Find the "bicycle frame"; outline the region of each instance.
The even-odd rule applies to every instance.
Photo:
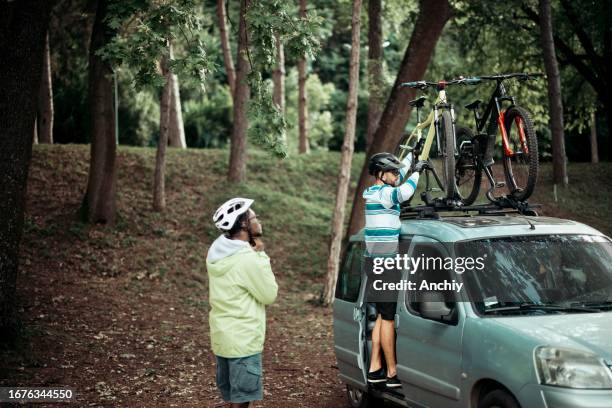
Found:
[[[496,122],[502,137],[502,146],[505,157],[512,157],[516,155],[510,145],[508,137],[504,123],[505,119],[505,111],[502,107],[503,101],[509,101],[511,105],[515,105],[515,97],[507,95],[506,90],[503,84],[503,80],[498,80],[495,90],[482,116],[479,116],[476,110],[474,110],[477,133],[482,133],[488,121],[489,125],[486,132],[489,136],[493,134],[494,123],[493,118],[497,118]],[[519,130],[519,138],[523,152],[528,153],[528,149],[525,135],[522,123],[516,117],[516,123]]]
[[[440,150],[440,136],[437,128],[441,115],[441,111],[445,109],[449,109],[453,120],[453,137],[454,135],[454,112],[452,107],[447,101],[446,92],[443,88],[438,90],[438,94],[434,102],[432,109],[423,122],[420,121],[420,109],[417,107],[417,124],[406,141],[406,147],[411,145],[411,142],[417,143],[422,137],[423,129],[429,127],[423,148],[417,160],[429,160],[430,151],[435,137],[437,142],[438,154],[441,154]],[[442,183],[434,169],[432,169],[426,172],[426,191],[429,190],[429,171],[431,171],[440,189],[444,191],[446,188]],[[404,158],[408,149],[404,148],[400,156],[400,160]],[[412,158],[416,162],[417,158]]]
[[[417,124],[407,140],[406,145],[410,145],[410,142],[416,139],[417,143],[421,138],[423,129],[429,127],[422,152],[419,156],[419,160],[428,160],[435,134],[438,148],[439,149],[440,144],[439,137],[439,133],[435,130],[441,115],[440,108],[445,109],[450,109],[454,120],[454,113],[447,101],[446,96],[446,90],[440,90],[436,99],[434,102],[434,108],[428,115],[424,122],[420,122],[420,113],[417,107]],[[404,157],[403,152],[399,159]]]

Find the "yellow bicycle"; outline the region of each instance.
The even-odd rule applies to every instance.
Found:
[[[470,78],[460,78],[455,80],[434,82],[420,81],[403,83],[399,86],[424,90],[431,88],[437,90],[437,96],[433,104],[433,109],[421,123],[421,111],[427,98],[422,96],[408,103],[417,110],[417,124],[410,134],[403,137],[398,146],[395,153],[402,160],[408,153],[413,152],[413,164],[420,160],[428,161],[429,165],[425,172],[425,192],[421,194],[426,204],[431,204],[432,200],[431,192],[442,192],[438,198],[443,200],[447,204],[453,204],[457,198],[457,186],[455,178],[455,164],[458,153],[456,149],[455,136],[455,115],[453,107],[448,101],[446,93],[447,85],[471,85],[477,83]],[[430,172],[438,187],[431,187]],[[423,138],[423,130],[429,127],[427,135]],[[435,141],[435,149],[431,149]]]

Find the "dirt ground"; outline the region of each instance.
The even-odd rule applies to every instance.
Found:
[[[48,152],[35,152],[30,177],[18,289],[19,314],[24,324],[24,335],[13,348],[0,347],[0,386],[68,386],[74,388],[79,406],[150,406],[213,407],[224,406],[215,385],[215,365],[209,342],[207,290],[203,261],[210,237],[202,236],[199,223],[180,218],[181,209],[173,209],[160,217],[152,216],[146,184],[140,192],[121,191],[119,201],[124,220],[111,230],[103,226],[86,228],[75,220],[86,179],[86,164],[81,151],[65,150],[59,160]],[[331,309],[316,306],[309,300],[314,294],[294,287],[293,282],[284,278],[277,259],[272,255],[280,287],[278,301],[267,309],[267,336],[264,353],[264,401],[257,403],[257,407],[345,407],[344,387],[338,379],[333,344]],[[129,162],[130,171],[120,175],[120,183],[127,184],[148,178],[148,169],[138,165],[138,157],[119,155],[124,163]],[[169,202],[176,198],[181,192],[169,192]],[[203,194],[206,186],[193,186]]]
[[[167,198],[171,206],[161,215],[150,210],[150,180],[152,176],[153,150],[120,151],[119,204],[121,218],[114,228],[86,226],[78,222],[76,215],[84,192],[87,173],[87,147],[35,148],[30,174],[26,215],[18,281],[18,311],[24,325],[24,334],[12,348],[0,347],[0,386],[70,386],[75,390],[79,406],[196,406],[215,407],[224,405],[215,387],[215,365],[209,342],[207,288],[204,261],[207,247],[216,236],[208,218],[222,194],[232,194],[234,190],[218,192],[214,189],[218,172],[210,171],[213,153],[170,153]],[[313,265],[303,265],[308,256],[288,247],[295,244],[295,231],[279,226],[266,243],[280,287],[278,301],[268,308],[267,337],[264,353],[264,399],[257,407],[346,407],[344,385],[339,381],[334,353],[331,309],[318,307],[311,301],[321,288],[322,276],[307,276]],[[541,214],[582,220],[580,216],[546,202],[546,194],[537,197],[544,205]],[[302,248],[313,256],[325,250],[325,242],[315,232],[315,239]],[[312,221],[294,225],[309,235]],[[593,219],[609,230],[609,218]],[[225,163],[225,156],[217,154],[219,163]],[[286,265],[297,271],[291,274]]]

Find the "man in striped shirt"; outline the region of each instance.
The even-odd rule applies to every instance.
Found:
[[[412,163],[412,156],[411,152],[401,163],[392,153],[378,153],[371,157],[369,165],[369,173],[376,178],[375,184],[365,190],[362,197],[366,200],[365,219],[365,231],[366,255],[371,260],[377,257],[393,257],[398,253],[399,237],[401,228],[400,213],[400,203],[408,200],[415,192],[420,173],[427,165],[427,161],[421,161],[417,163],[412,174],[406,179]],[[368,375],[368,382],[375,383],[385,382],[386,387],[393,388],[402,387],[396,375],[394,318],[396,310],[396,302],[386,302],[376,301],[377,319],[372,335],[372,353]],[[382,367],[381,346],[384,353],[387,367],[386,375]],[[384,271],[390,276],[397,271]],[[373,265],[370,261],[365,265]]]

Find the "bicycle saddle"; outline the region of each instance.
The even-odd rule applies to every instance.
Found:
[[[482,103],[482,101],[481,100],[477,100],[465,106],[466,109],[471,110],[478,109]]]
[[[427,98],[425,96],[421,96],[418,98],[410,101],[407,103],[411,106],[419,108],[423,107],[425,102]]]

